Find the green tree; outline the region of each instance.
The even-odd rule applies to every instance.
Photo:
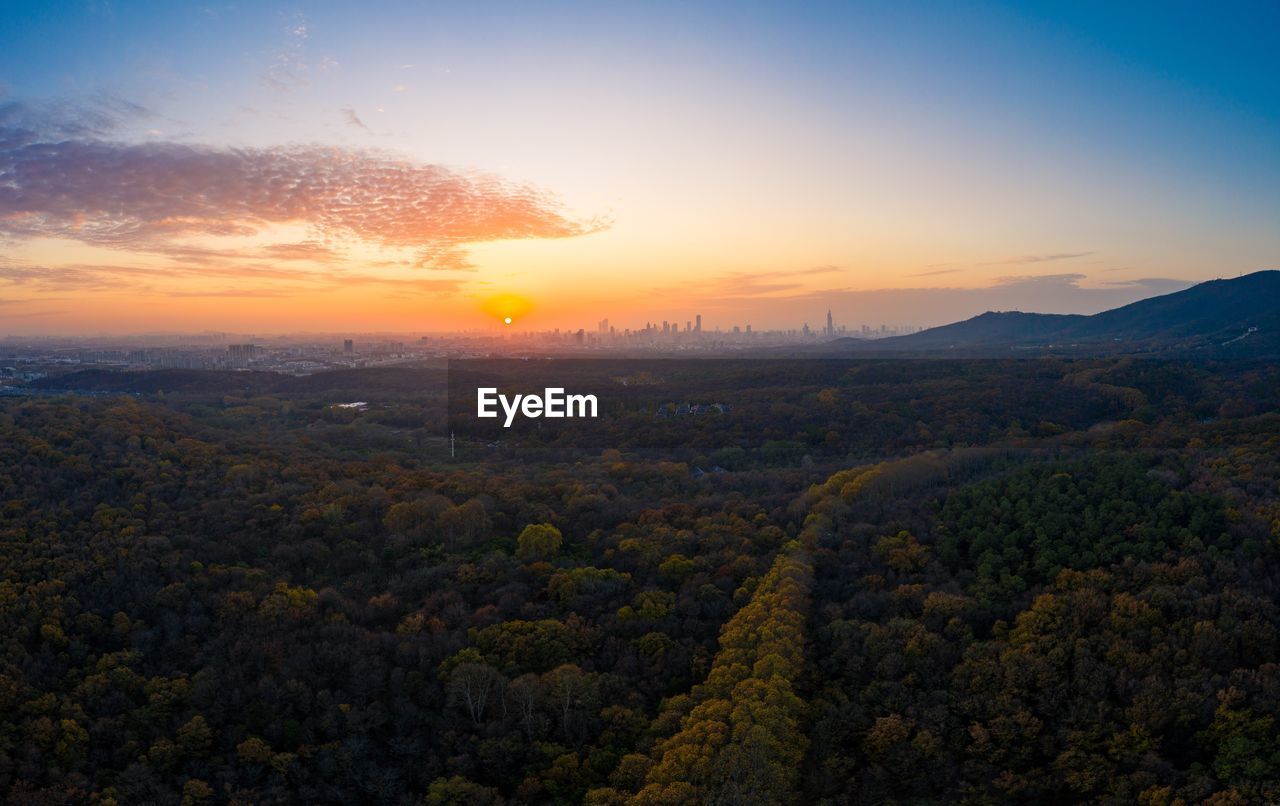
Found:
[[[559,529],[548,523],[526,525],[518,537],[517,556],[525,560],[535,560],[548,559],[555,556],[559,552],[563,542],[563,538]]]

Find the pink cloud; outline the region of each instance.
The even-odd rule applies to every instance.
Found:
[[[417,248],[420,266],[448,269],[466,268],[465,246],[477,243],[517,239],[573,237],[602,229],[606,223],[568,218],[554,197],[535,187],[479,172],[460,172],[437,165],[416,163],[382,152],[313,146],[254,149],[236,149],[161,143],[126,144],[92,139],[53,139],[36,137],[26,130],[0,130],[0,233],[14,238],[61,237],[107,247],[162,252],[172,249],[176,238],[191,235],[249,235],[281,222],[305,222],[325,237],[351,237],[390,247]]]

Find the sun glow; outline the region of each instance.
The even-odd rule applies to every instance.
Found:
[[[517,319],[527,314],[532,309],[532,303],[526,298],[512,293],[504,293],[485,300],[482,305],[482,309],[488,316],[492,316],[506,325],[510,325]]]

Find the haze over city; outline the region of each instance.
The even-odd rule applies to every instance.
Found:
[[[0,334],[61,335],[215,330],[239,333],[593,329],[605,317],[621,330],[702,314],[706,328],[821,329],[828,308],[841,324],[932,326],[993,309],[1091,313],[1217,278],[1280,265],[1280,134],[1274,4],[1190,5],[971,4],[926,12],[915,4],[816,4],[803,9],[767,4],[535,5],[52,3],[7,9],[0,63]]]

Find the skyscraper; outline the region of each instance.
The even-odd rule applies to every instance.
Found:
[[[233,344],[228,346],[228,354],[230,362],[233,366],[247,366],[251,360],[261,352],[260,348],[253,344]]]
[[[702,318],[700,313],[695,316],[695,328],[694,332],[699,335],[702,331]]]
[[[826,334],[830,337],[834,336],[835,332],[832,313],[830,308],[827,313],[826,326]]]

